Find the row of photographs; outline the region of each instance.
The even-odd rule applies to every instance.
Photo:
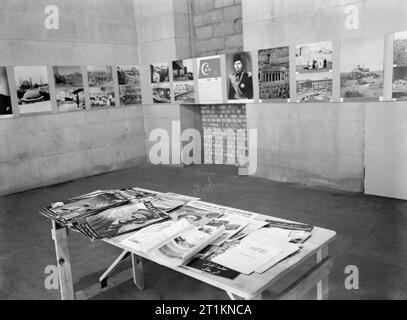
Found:
[[[230,55],[181,60],[170,63],[157,63],[150,66],[150,76],[152,103],[158,103],[209,104],[224,103],[224,89],[228,102],[253,102],[255,89],[252,53],[244,52]],[[378,99],[383,96],[384,70],[384,42],[382,37],[344,39],[341,44],[340,65],[340,90],[342,100],[365,100]],[[302,102],[331,101],[333,88],[333,45],[331,41],[298,45],[295,52],[296,66],[296,81],[297,101]],[[259,100],[283,100],[290,99],[290,56],[289,47],[262,49],[257,52]],[[44,66],[14,66],[14,77],[18,103],[19,113],[48,112],[52,110],[48,69]],[[85,85],[82,69],[78,66],[58,66],[53,68],[56,101],[59,113],[86,109],[85,96]],[[87,66],[87,76],[91,108],[116,107],[115,88],[112,66]],[[407,99],[407,31],[395,33],[393,49],[393,99]],[[142,103],[142,78],[139,66],[117,66],[117,71],[120,105],[133,105]],[[6,67],[0,67],[0,115],[12,115],[12,101]],[[223,58],[226,66],[223,70]],[[226,72],[227,78],[221,75]]]
[[[19,66],[14,68],[14,75],[16,92],[19,110],[21,114],[51,111],[51,96],[48,71],[46,66]],[[57,66],[52,68],[55,87],[55,95],[59,112],[77,111],[86,109],[85,96],[85,87],[83,74],[80,66]],[[112,107],[116,106],[113,74],[113,70],[111,66],[87,66],[87,72],[91,108]],[[120,97],[120,101],[121,105],[141,104],[140,72],[138,66],[118,66],[117,69]],[[0,115],[12,114],[12,106],[6,67],[0,67]]]

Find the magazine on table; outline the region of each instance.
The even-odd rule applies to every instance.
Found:
[[[145,202],[133,203],[127,205],[109,209],[95,215],[83,218],[74,224],[74,228],[78,230],[92,240],[104,238],[109,238],[137,230],[169,218],[167,214],[153,206],[151,202],[147,201],[143,201]]]
[[[228,241],[232,241],[244,238],[245,237],[255,231],[264,227],[268,225],[268,222],[255,220],[251,220],[247,226],[242,230],[230,238]]]
[[[198,253],[186,266],[206,273],[233,280],[241,274],[239,272],[213,262],[213,259],[217,256],[238,245],[240,243],[239,239],[238,240],[225,242],[220,246],[215,246],[211,245],[205,248]]]
[[[251,219],[258,217],[258,214],[251,212],[243,210],[225,207],[223,206],[210,203],[201,201],[195,201],[188,204],[191,205],[189,206],[200,209],[214,212],[222,214],[235,215],[240,216],[244,218]]]
[[[218,246],[223,244],[227,240],[239,232],[244,228],[250,223],[249,219],[238,216],[232,215],[223,215],[222,217],[211,220],[204,228],[209,226],[214,227],[225,226],[225,232],[212,244]]]
[[[197,198],[193,197],[185,196],[172,193],[161,193],[163,194],[158,194],[152,197],[149,197],[148,200],[149,201],[157,208],[168,213],[174,210],[183,206],[192,201],[196,201]]]
[[[100,190],[73,198],[63,202],[56,202],[40,211],[41,214],[49,218],[57,221],[62,225],[68,225],[80,218],[92,215],[105,210],[123,205],[129,203],[130,199],[126,194],[118,190]]]
[[[182,219],[176,222],[172,221],[168,221],[144,229],[138,232],[126,239],[122,241],[123,245],[129,248],[143,252],[158,261],[173,266],[179,266],[187,262],[200,251],[206,247],[219,237],[225,230],[225,226],[215,227],[209,227],[203,228],[194,226],[187,219]]]
[[[247,275],[255,272],[262,273],[269,269],[279,262],[298,251],[299,247],[289,242],[289,230],[277,228],[262,228],[252,233],[243,239],[241,241],[238,245],[216,257],[212,261],[226,267]]]
[[[203,226],[210,222],[213,218],[219,218],[222,214],[211,211],[209,211],[192,207],[187,204],[181,208],[177,209],[169,214],[172,220],[177,221],[183,219],[187,219],[190,223],[196,226]]]

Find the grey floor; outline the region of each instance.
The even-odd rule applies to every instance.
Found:
[[[59,299],[59,291],[45,289],[46,267],[55,264],[54,249],[50,234],[50,221],[38,215],[38,211],[52,201],[61,200],[95,190],[136,186],[162,191],[176,192],[199,197],[207,201],[332,229],[338,233],[337,239],[330,249],[330,253],[334,258],[334,267],[330,277],[330,299],[407,299],[407,202],[332,191],[321,190],[288,184],[278,183],[256,178],[237,176],[237,169],[223,166],[193,166],[186,168],[155,166],[142,166],[116,172],[8,196],[0,198],[0,299]],[[148,261],[145,265],[146,289],[140,293],[129,280],[95,298],[102,299],[228,299],[224,292]],[[121,251],[101,242],[92,243],[77,233],[70,236],[70,249],[74,279],[77,289],[93,283]],[[347,290],[344,285],[345,279],[345,268],[349,265],[358,266],[360,279],[359,290]],[[311,299],[316,294],[313,289],[306,298]]]

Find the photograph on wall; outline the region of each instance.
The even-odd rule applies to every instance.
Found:
[[[194,59],[187,59],[185,60],[172,61],[173,73],[173,82],[174,98],[176,102],[183,103],[195,103],[194,73],[193,69]]]
[[[142,103],[141,87],[141,83],[140,68],[137,66],[134,65],[130,66],[118,66],[117,69],[119,86],[120,102],[121,105],[133,105]]]
[[[12,106],[9,87],[6,67],[0,67],[0,116],[7,115],[11,115],[12,113]]]
[[[81,69],[79,66],[54,66],[53,69],[55,84],[56,95],[58,110],[61,112],[74,111],[78,111],[86,109],[83,81]]]
[[[259,76],[259,97],[261,100],[276,99],[290,99],[290,81],[289,52],[289,47],[277,47],[279,48],[274,48],[259,50],[258,54]]]
[[[119,85],[129,85],[140,86],[141,84],[140,72],[140,68],[134,65],[130,65],[126,66],[122,65],[117,67],[118,79]]]
[[[171,103],[171,96],[170,83],[155,83],[157,84],[152,84],[152,88],[153,100],[154,103]]]
[[[112,87],[107,87],[104,86],[100,87],[91,87],[89,88],[90,92],[90,98],[91,106],[92,108],[107,107],[114,107],[115,105],[115,97],[114,88]]]
[[[51,106],[49,86],[47,67],[43,66],[20,66],[14,68],[16,85],[17,91],[18,103],[20,107],[20,113],[26,113],[47,112],[51,111]]]
[[[374,100],[383,96],[383,78],[384,74],[383,70],[384,56],[384,40],[381,36],[376,38],[365,38],[347,39],[342,41],[341,50],[341,64],[340,68],[341,72],[340,78],[341,84],[341,97],[345,100]]]
[[[113,80],[112,67],[110,66],[87,66],[89,86],[92,87],[113,86]]]
[[[121,105],[130,105],[141,104],[142,100],[141,87],[139,86],[125,85],[121,85],[120,87],[119,85],[120,101]]]
[[[332,70],[333,52],[333,46],[331,41],[324,42],[314,43],[300,45],[296,47],[296,73],[324,73],[328,72]]]
[[[403,99],[407,99],[407,31],[403,32],[398,32],[394,34],[393,55],[394,55],[393,62],[394,66],[393,71],[393,98],[401,100]]]
[[[227,79],[227,84],[228,100],[233,101],[247,101],[253,100],[253,73],[252,60],[251,53],[247,52],[243,52],[226,56],[226,71],[228,76]]]
[[[328,72],[321,73],[298,73],[296,77],[297,98],[300,102],[330,102],[332,99],[332,89],[333,85],[332,76],[332,72]]]
[[[152,95],[154,103],[171,103],[171,92],[169,78],[169,63],[157,63],[150,65],[150,71],[152,87]]]
[[[113,81],[112,66],[87,66],[89,86],[91,107],[93,108],[108,107],[115,107],[115,97]]]
[[[199,58],[197,62],[199,70],[198,84],[199,92],[199,101],[201,104],[222,103],[223,101],[222,83],[221,70],[221,56],[213,56],[211,57]]]

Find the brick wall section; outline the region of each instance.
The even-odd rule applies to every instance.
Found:
[[[234,165],[239,165],[239,159],[244,160],[248,153],[246,113],[246,105],[235,105],[201,105],[203,130],[204,132],[204,160],[206,164],[212,163],[223,164],[228,164],[228,156],[232,156],[235,160]],[[226,135],[221,143],[215,139],[210,140],[206,131],[210,129],[212,130],[219,129],[224,132],[228,129],[232,129],[236,137],[238,136],[238,129],[244,129],[246,132],[244,139],[240,139],[236,138],[236,144],[233,146],[228,144]]]
[[[195,52],[197,56],[202,56],[235,52],[242,51],[243,49],[242,5],[242,0],[192,0],[194,29],[195,35]]]
[[[192,0],[193,23],[195,38],[194,48],[196,56],[206,56],[210,55],[234,53],[243,51],[242,5],[242,0]],[[224,131],[228,129],[233,129],[236,135],[238,129],[246,129],[246,105],[205,105],[201,106],[203,128],[204,132],[208,129],[220,129]],[[225,138],[222,145],[217,145],[214,139],[212,143],[204,141],[203,149],[205,163],[213,163],[217,162],[227,164],[228,155],[230,156],[233,150],[231,146],[227,146],[227,139]],[[235,147],[236,159],[237,165],[239,155],[248,155],[247,138],[243,141],[238,141]]]

